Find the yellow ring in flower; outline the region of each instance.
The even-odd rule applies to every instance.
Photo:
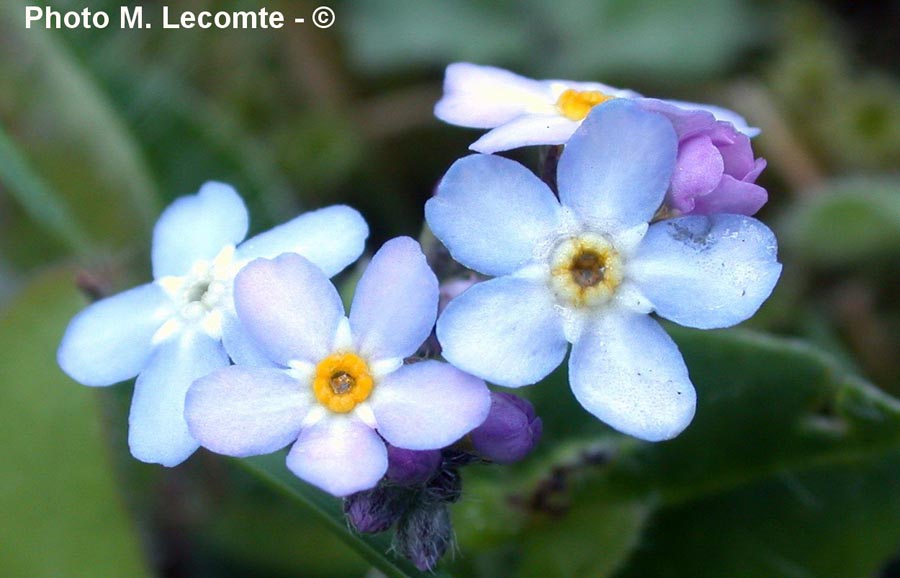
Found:
[[[623,271],[622,259],[609,241],[600,235],[589,233],[566,239],[559,243],[552,253],[550,263],[550,285],[561,304],[576,307],[590,307],[600,305],[609,300],[622,281]]]
[[[374,386],[374,382],[369,372],[366,362],[356,354],[350,353],[340,353],[330,355],[318,363],[313,382],[313,391],[318,401],[331,411],[338,413],[348,413],[369,397]]]
[[[567,118],[574,121],[580,121],[585,118],[593,107],[615,98],[600,91],[579,91],[572,89],[567,89],[559,95],[556,105],[561,114]]]

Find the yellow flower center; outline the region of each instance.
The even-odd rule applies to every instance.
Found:
[[[365,360],[352,353],[339,353],[328,356],[317,364],[313,384],[313,391],[318,401],[327,408],[336,413],[348,413],[368,398],[372,391],[374,383]]]
[[[593,234],[586,234],[581,236],[567,239],[558,244],[551,257],[551,286],[558,300],[565,305],[580,307],[599,305],[609,300],[622,280],[622,260],[611,244],[604,237]]]
[[[572,89],[566,89],[558,98],[556,105],[562,115],[571,120],[576,121],[580,121],[584,119],[593,107],[615,98],[600,91],[579,91]]]

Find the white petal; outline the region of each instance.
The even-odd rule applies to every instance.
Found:
[[[202,333],[191,331],[175,336],[159,345],[136,381],[129,419],[129,445],[133,456],[144,462],[157,463],[170,467],[179,464],[192,454],[199,445],[190,434],[184,418],[185,395],[192,382],[218,368],[228,365],[228,359],[221,344]]]
[[[531,145],[557,145],[566,143],[581,123],[557,114],[536,114],[526,113],[499,126],[488,132],[468,147],[475,151],[488,154]]]
[[[68,326],[57,353],[57,360],[61,368],[71,377],[84,385],[97,386],[108,385],[134,377],[145,365],[152,351],[152,337],[173,310],[171,300],[160,287],[154,284],[146,284],[94,303],[75,316]]]
[[[525,167],[513,161],[501,157],[484,155],[472,155],[459,160],[451,167],[441,181],[436,195],[426,203],[425,211],[427,222],[437,238],[441,240],[456,260],[468,267],[489,275],[503,275],[516,270],[532,259],[536,245],[556,228],[560,220],[561,208],[549,188]]]
[[[321,270],[302,256],[292,253],[286,253],[273,260],[258,259],[245,266],[235,278],[235,306],[240,320],[247,334],[271,360],[283,366],[294,360],[317,362],[328,354],[338,326],[343,316],[343,306],[337,291]]]
[[[714,115],[717,120],[729,122],[740,132],[751,138],[760,134],[760,129],[756,127],[750,127],[745,118],[732,110],[713,105],[673,100],[667,99],[664,101],[686,110],[704,110]]]
[[[196,195],[185,196],[175,200],[161,215],[154,228],[152,251],[153,274],[155,279],[173,275],[178,276],[186,274],[196,261],[211,260],[227,245],[235,245],[245,237],[248,226],[248,215],[243,201],[231,186],[216,182],[206,182]]]
[[[547,375],[561,363],[567,350],[562,318],[550,291],[543,281],[508,277],[500,277],[474,286],[452,301],[443,312],[437,323],[437,336],[443,348],[443,356],[455,366],[496,384],[513,387],[535,383]]]
[[[467,63],[455,63],[447,66],[444,83],[444,95],[434,108],[435,116],[445,122],[457,125],[476,128],[492,128],[503,124],[524,113],[539,111],[552,106],[554,102],[546,84],[517,75],[509,71],[498,68]]]
[[[403,448],[417,450],[438,449],[448,446],[479,425],[486,419],[491,403],[490,394],[484,382],[445,363],[430,360],[404,366],[378,383],[371,398],[371,404],[378,426],[379,433],[392,445]]]
[[[303,430],[287,457],[287,466],[298,477],[336,496],[344,496],[374,487],[387,471],[387,451],[384,443],[374,431],[363,423],[350,417],[332,415]]]
[[[718,214],[711,216],[690,216],[667,220],[652,225],[637,251],[628,264],[628,275],[652,303],[660,315],[683,325],[705,329],[731,326],[752,316],[773,290],[781,271],[781,266],[777,261],[777,244],[773,233],[762,223],[752,218],[739,215]]]
[[[363,250],[369,231],[366,223],[357,210],[343,205],[336,205],[306,213],[249,239],[239,246],[236,257],[241,260],[262,257],[272,259],[285,252],[294,252],[302,255],[322,269],[329,278],[338,273],[359,257]]]
[[[575,343],[569,361],[571,387],[576,398],[590,413],[617,430],[644,440],[657,441],[673,438],[686,428],[693,418],[696,404],[696,395],[680,352],[674,342],[652,318],[620,310],[609,309],[597,319],[596,324]]]
[[[230,366],[218,370],[195,381],[187,393],[185,404],[185,417],[192,435],[203,446],[217,453],[239,457],[265,454],[279,450],[296,440],[310,404],[310,392],[301,390],[301,385],[284,371],[279,369]]]
[[[439,292],[437,279],[428,265],[418,243],[409,237],[400,237],[388,241],[373,257],[357,286],[350,312],[350,326],[356,339],[356,350],[365,357],[374,360],[412,355],[428,337],[435,322]]]
[[[674,169],[677,146],[677,137],[671,123],[661,114],[641,110],[634,102],[623,99],[616,99],[595,107],[569,141],[559,161],[557,181],[562,204],[572,208],[580,217],[601,230],[622,229],[649,221],[661,204]]]
[[[226,351],[234,363],[238,365],[254,367],[278,367],[278,365],[270,359],[267,354],[248,334],[235,314],[224,313],[222,324],[222,341]]]

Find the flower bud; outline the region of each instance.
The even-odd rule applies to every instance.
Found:
[[[522,459],[532,450],[539,440],[542,432],[542,420],[536,416],[534,408],[530,402],[512,394],[500,392],[491,392],[492,402],[490,411],[485,421],[471,432],[470,436],[474,449],[485,458],[501,463],[511,463]]]
[[[380,485],[370,490],[356,493],[344,498],[344,512],[351,525],[358,531],[364,533],[376,533],[384,531],[391,527],[400,517],[404,511],[401,488]]]
[[[425,483],[434,475],[441,463],[441,450],[434,450],[416,451],[395,447],[388,444],[388,469],[386,475],[387,479],[396,484],[404,486],[411,486]]]
[[[452,542],[452,528],[448,509],[444,503],[421,502],[418,507],[411,509],[399,523],[394,540],[394,548],[416,566],[420,571],[428,571],[434,568],[439,559],[445,554]]]
[[[428,497],[436,502],[451,503],[458,501],[462,494],[462,478],[459,473],[458,468],[451,465],[444,464],[439,471],[429,482],[426,488]]]
[[[679,215],[709,215],[719,213],[753,215],[768,201],[768,195],[765,189],[755,184],[756,179],[766,166],[766,161],[761,158],[754,159],[749,136],[738,131],[730,122],[716,120],[711,113],[704,110],[686,110],[658,100],[645,99],[641,101],[641,107],[661,113],[673,123],[679,141],[676,162],[666,199],[667,206]]]

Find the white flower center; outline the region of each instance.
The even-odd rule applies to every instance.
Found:
[[[575,308],[596,307],[609,301],[622,281],[623,273],[623,264],[619,253],[605,236],[593,233],[584,233],[577,236],[567,238],[557,243],[550,255],[550,286],[561,305]]]
[[[159,342],[186,326],[196,326],[215,339],[220,339],[222,332],[223,311],[230,306],[231,284],[239,264],[234,259],[235,247],[230,245],[223,248],[216,257],[209,261],[196,261],[185,276],[167,276],[156,281],[168,294],[175,304],[176,312],[160,329],[154,337],[154,341]]]

